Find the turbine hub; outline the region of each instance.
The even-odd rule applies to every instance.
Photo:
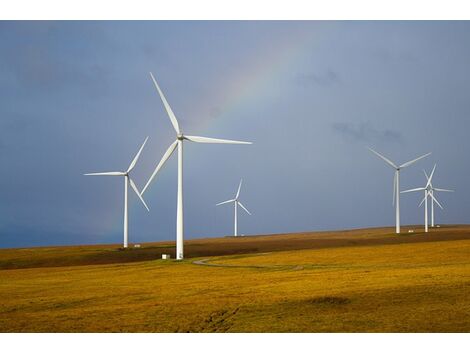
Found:
[[[178,134],[177,137],[178,140],[184,140],[185,139],[183,134]]]

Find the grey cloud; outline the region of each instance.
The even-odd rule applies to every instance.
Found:
[[[326,72],[320,73],[299,74],[296,78],[296,81],[299,85],[304,86],[318,85],[321,86],[327,86],[338,83],[340,81],[339,76],[336,72],[331,70],[327,70]]]
[[[358,142],[391,142],[389,143],[399,142],[403,141],[403,137],[401,133],[397,131],[389,129],[379,129],[373,126],[370,122],[352,123],[341,122],[337,122],[332,124],[332,129],[338,134],[344,138],[350,140]]]

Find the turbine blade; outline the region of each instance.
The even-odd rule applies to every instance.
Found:
[[[242,178],[239,184],[238,191],[237,191],[235,199],[238,199],[239,197],[240,192],[242,184],[242,180],[243,182]]]
[[[379,157],[391,166],[396,169],[398,168],[393,162],[384,156],[380,154],[374,150],[370,148],[368,148],[368,149]]]
[[[158,164],[155,169],[151,176],[147,182],[141,193],[143,195],[146,190],[158,172],[164,164],[174,151],[177,145],[178,140],[175,140],[170,146],[167,150]]]
[[[421,159],[430,155],[432,153],[428,153],[426,154],[421,156],[417,158],[407,162],[401,165],[400,164],[400,168],[403,168],[409,166],[414,163]]]
[[[184,135],[185,139],[195,142],[200,143],[212,143],[233,144],[252,144],[252,142],[239,141],[233,140],[229,140],[212,138],[196,136],[190,136]]]
[[[135,166],[145,145],[149,137],[146,137],[146,138],[143,143],[136,155],[132,161],[127,171],[128,172],[132,171],[132,170]]]
[[[426,195],[422,200],[419,205],[420,208],[426,199]]]
[[[454,190],[451,190],[439,188],[433,188],[433,190],[443,192],[454,192]]]
[[[235,201],[234,199],[230,199],[232,200],[228,200],[217,204],[215,205],[217,206],[228,203],[232,202],[236,202]]]
[[[403,191],[399,192],[402,193],[406,193],[418,191],[422,191],[426,189],[427,188],[419,187],[421,188],[416,188]]]
[[[124,176],[127,174],[124,172],[102,172],[98,173],[89,173],[83,175],[90,176]]]
[[[249,215],[253,215],[245,208],[241,202],[238,202],[238,206],[239,204],[241,208],[242,207]]]
[[[429,176],[427,174],[425,170],[423,170],[425,176],[427,180],[429,180]]]
[[[178,122],[170,106],[166,99],[157,82],[152,73],[150,71],[150,75],[158,92],[161,99],[169,117],[172,124],[177,134],[181,134]]]
[[[444,208],[442,206],[433,195],[432,193],[429,193],[430,196],[435,203],[442,209]]]
[[[432,178],[436,168],[436,164],[435,164],[430,175],[428,180],[426,186],[427,187],[431,184]]]
[[[140,193],[138,189],[133,180],[129,177],[129,181],[132,188],[139,198],[147,210],[148,212],[149,210],[149,209],[146,203]]]
[[[399,171],[395,171],[393,183],[393,196],[392,205],[395,205],[396,192],[397,184],[396,185],[397,179],[397,172]]]

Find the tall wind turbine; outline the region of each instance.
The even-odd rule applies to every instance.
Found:
[[[430,177],[428,177],[427,172],[423,170],[424,173],[426,178],[429,183],[429,191],[432,196],[431,207],[431,227],[435,227],[434,214],[434,203],[435,203],[442,209],[444,208],[439,203],[436,198],[434,194],[434,191],[439,192],[454,192],[453,190],[438,188],[434,188],[432,184],[432,181],[430,181]],[[424,198],[419,205],[420,206],[424,203]]]
[[[167,161],[177,147],[178,149],[178,180],[177,203],[176,245],[176,259],[181,261],[184,257],[183,250],[184,233],[183,224],[184,226],[183,215],[183,142],[185,140],[198,143],[216,143],[239,144],[253,144],[250,142],[236,141],[186,135],[183,134],[179,126],[177,119],[152,73],[150,71],[150,75],[161,99],[176,133],[176,139],[169,147],[156,167],[153,173],[142,191],[142,195],[146,191],[148,187],[166,161]]]
[[[147,141],[148,136],[143,143],[139,150],[126,171],[122,172],[121,171],[115,172],[88,173],[83,175],[90,176],[124,176],[124,225],[123,233],[124,231],[123,247],[126,248],[128,247],[128,185],[130,184],[131,187],[137,195],[147,210],[150,211],[148,207],[131,177],[130,178],[130,173],[134,168]]]
[[[216,206],[233,202],[234,204],[234,236],[237,237],[238,235],[237,229],[238,229],[237,213],[238,207],[239,205],[246,212],[250,215],[252,214],[246,209],[246,207],[239,201],[239,197],[242,184],[242,180],[241,180],[236,194],[234,199],[232,199],[216,204]]]
[[[389,165],[395,169],[395,172],[393,184],[394,189],[393,192],[393,200],[392,204],[396,205],[396,233],[399,234],[400,232],[400,218],[399,197],[400,193],[399,186],[399,182],[400,170],[406,167],[411,165],[421,159],[431,154],[432,153],[428,153],[417,158],[402,164],[398,166],[387,158],[370,148],[367,148],[372,152],[382,159]]]

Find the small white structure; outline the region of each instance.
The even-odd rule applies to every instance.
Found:
[[[170,254],[162,254],[162,260],[166,260],[170,259]]]
[[[408,230],[408,233],[414,233],[414,230]]]
[[[141,245],[139,244],[134,244],[134,248],[141,248]]]

